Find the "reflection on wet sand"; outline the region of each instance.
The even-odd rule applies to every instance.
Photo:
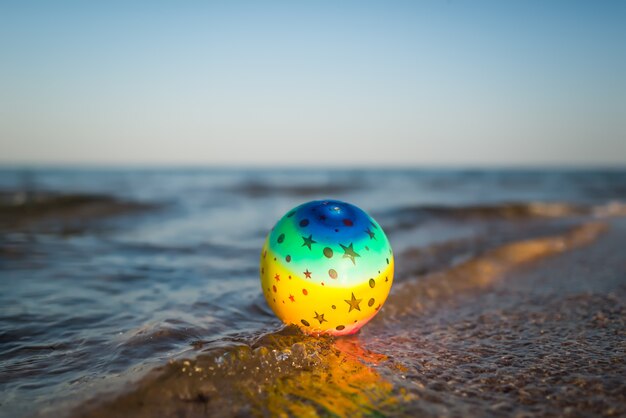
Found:
[[[288,326],[279,331],[262,336],[249,345],[243,344],[212,350],[193,359],[182,359],[170,362],[167,366],[157,370],[140,382],[137,389],[87,412],[84,405],[76,416],[92,417],[129,416],[200,416],[210,411],[211,416],[253,415],[326,416],[350,416],[391,413],[398,408],[398,395],[392,393],[393,385],[381,377],[372,366],[388,359],[383,355],[372,353],[362,348],[356,338],[335,339],[327,336],[306,336],[296,326]]]

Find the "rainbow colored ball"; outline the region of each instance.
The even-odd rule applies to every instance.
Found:
[[[356,206],[336,200],[323,200],[305,203],[293,209],[280,219],[267,237],[261,254],[260,273],[263,292],[269,305],[277,316],[286,324],[297,324],[305,333],[326,333],[336,335],[353,334],[374,317],[383,305],[389,293],[393,280],[394,262],[391,247],[382,229],[376,221]]]

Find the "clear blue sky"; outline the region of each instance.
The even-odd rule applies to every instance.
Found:
[[[0,164],[216,164],[288,166],[500,165],[597,165],[626,163],[626,1],[523,1],[390,1],[178,2],[0,1]]]

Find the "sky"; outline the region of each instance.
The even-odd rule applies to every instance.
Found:
[[[0,0],[0,165],[174,165],[302,167],[489,166],[626,166],[626,2],[613,1],[229,1],[213,2],[143,1],[127,2],[14,1]]]

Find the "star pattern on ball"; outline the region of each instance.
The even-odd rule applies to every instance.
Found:
[[[312,274],[312,272],[310,272],[307,268],[305,272],[302,273],[304,274],[306,278],[310,279]]]
[[[324,322],[329,322],[325,319],[324,318],[324,314],[318,314],[316,310],[314,319],[318,320],[320,325],[321,324]]]
[[[343,259],[344,258],[350,258],[353,263],[353,265],[356,265],[355,257],[361,257],[359,254],[354,251],[353,247],[353,243],[349,243],[351,244],[347,247],[342,244],[340,244],[340,245],[344,251]]]
[[[368,228],[364,231],[369,235],[370,239],[375,239],[373,240],[377,239],[375,237],[375,233],[370,230],[370,228]]]
[[[363,299],[357,299],[354,294],[353,292],[352,292],[350,300],[344,300],[349,306],[349,311],[347,312],[350,312],[354,309],[360,311],[360,309],[359,305],[362,300]]]
[[[302,238],[304,241],[305,242],[301,245],[303,246],[307,246],[310,251],[312,249],[311,245],[317,243],[318,242],[312,239],[312,234],[310,234],[309,237],[306,237],[302,236]]]

